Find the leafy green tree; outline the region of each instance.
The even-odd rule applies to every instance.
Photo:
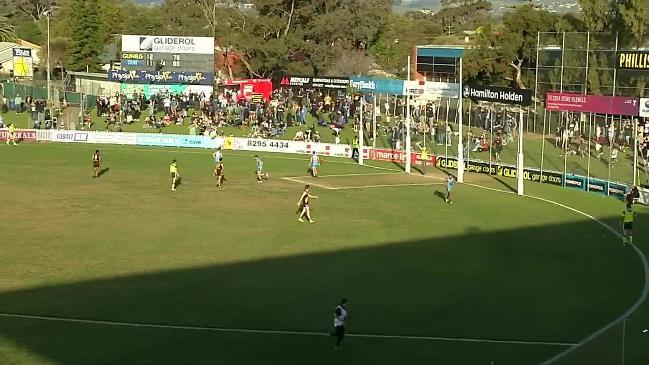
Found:
[[[13,41],[16,37],[15,30],[14,26],[10,23],[9,23],[8,19],[4,17],[0,17],[0,41],[4,42]]]
[[[416,45],[432,44],[435,37],[444,33],[440,23],[434,21],[432,18],[415,14],[404,16],[392,13],[386,19],[385,24],[380,29],[376,42],[370,47],[370,51],[379,66],[386,71],[399,77],[405,77],[405,68],[407,56],[411,54],[413,49]]]
[[[71,21],[71,26],[68,69],[76,71],[80,71],[88,69],[92,71],[97,71],[100,69],[99,60],[99,56],[102,52],[106,34],[102,32],[102,24],[97,19],[101,19],[99,14],[100,6],[100,0],[73,0],[72,3],[76,11],[75,16]]]
[[[538,32],[546,32],[554,30],[560,19],[558,15],[537,8],[528,4],[515,8],[503,15],[502,25],[496,27],[492,25],[483,28],[482,33],[478,38],[476,47],[467,53],[465,63],[465,71],[468,78],[478,81],[494,84],[511,84],[521,88],[527,88],[530,80],[524,80],[523,69],[525,65],[531,66],[535,61]]]

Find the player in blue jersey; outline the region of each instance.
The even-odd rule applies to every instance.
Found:
[[[318,177],[318,170],[320,163],[320,159],[315,150],[312,154],[309,165],[310,172],[313,177]]]
[[[256,163],[256,174],[258,183],[262,183],[264,178],[265,179],[267,180],[269,178],[269,174],[264,172],[263,169],[264,162],[256,155],[254,156]]]
[[[447,193],[445,199],[446,203],[451,204],[452,204],[451,196],[451,192],[454,186],[455,182],[455,181],[452,175],[451,176],[450,174],[446,180],[446,187]]]

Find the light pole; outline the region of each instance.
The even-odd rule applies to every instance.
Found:
[[[47,9],[43,14],[47,20],[47,68],[46,72],[47,78],[47,100],[48,106],[51,102],[51,95],[50,62],[50,24],[51,10]]]

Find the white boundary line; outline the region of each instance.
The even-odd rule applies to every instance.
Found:
[[[355,173],[341,174],[337,174],[319,175],[318,178],[339,177],[344,177],[365,176],[371,176],[394,175],[402,175],[406,173],[400,172],[378,172],[376,173]],[[304,175],[302,176],[290,176],[285,178],[311,178],[313,177],[308,175]]]
[[[111,150],[125,150],[123,149],[151,152],[168,152],[184,154],[203,154],[207,156],[211,155],[213,149],[202,148],[198,149],[191,149],[175,147],[142,146],[132,145],[124,145],[102,144],[100,149]],[[237,150],[225,150],[224,158],[231,157],[240,157],[242,156],[251,157],[256,154],[261,155],[263,154],[265,159],[295,160],[308,162],[310,157],[305,154],[305,158],[282,156],[287,153],[279,152],[260,152]],[[403,172],[403,170],[378,166],[368,165],[359,165],[357,162],[345,161],[346,157],[322,156],[325,164],[332,163],[351,165],[355,165],[361,167],[366,167],[381,170],[397,172]],[[60,143],[43,141],[32,145],[36,146],[45,145],[54,145],[58,147],[62,147],[74,149],[85,149],[89,150],[93,149],[95,145],[87,144],[82,144],[89,147],[84,147],[78,144],[68,143]]]
[[[319,187],[324,189],[331,190],[335,190],[335,188],[323,185],[309,181],[310,182],[303,181],[296,178],[288,177],[284,177],[281,179],[294,182],[305,185],[310,185]]]
[[[443,183],[399,183],[397,184],[386,184],[368,185],[354,186],[340,187],[330,188],[333,190],[347,190],[356,189],[375,188],[392,187],[415,186],[424,186],[443,185]]]
[[[201,326],[176,325],[115,321],[107,320],[86,319],[39,315],[30,315],[14,313],[0,313],[0,317],[62,322],[113,326],[146,328],[169,329],[198,331],[263,334],[293,335],[312,336],[329,336],[329,333],[323,332],[280,330],[248,329],[242,328],[232,328]],[[530,341],[487,339],[451,337],[420,336],[400,335],[372,334],[352,333],[346,335],[350,337],[365,338],[399,339],[408,340],[441,341],[460,342],[494,343],[505,344],[532,345],[561,346],[565,347],[574,345],[574,343],[566,342]]]
[[[570,347],[551,358],[541,363],[541,365],[547,365],[552,364],[570,354],[577,349],[596,338],[621,322],[633,314],[639,306],[643,304],[649,295],[649,264],[645,255],[638,247],[633,244],[629,244],[637,253],[641,261],[644,272],[644,285],[640,296],[636,302],[626,311],[618,317]],[[618,238],[623,239],[622,235],[616,230],[607,224],[595,217],[589,214],[566,205],[544,198],[528,195],[523,195],[525,197],[555,205],[574,212],[583,216],[597,223],[609,231]],[[483,189],[510,194],[517,194],[514,192],[508,191],[467,183],[463,183],[466,185]]]

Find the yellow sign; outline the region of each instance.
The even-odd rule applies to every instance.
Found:
[[[223,149],[227,150],[231,150],[233,149],[234,141],[234,137],[225,137],[223,147]]]
[[[644,70],[649,71],[649,51],[619,51],[617,54],[617,59],[616,68],[621,69],[640,70]]]
[[[33,61],[31,49],[15,48],[13,50],[13,69],[15,77],[33,77]]]
[[[122,59],[131,60],[144,60],[144,54],[138,53],[122,53]]]

